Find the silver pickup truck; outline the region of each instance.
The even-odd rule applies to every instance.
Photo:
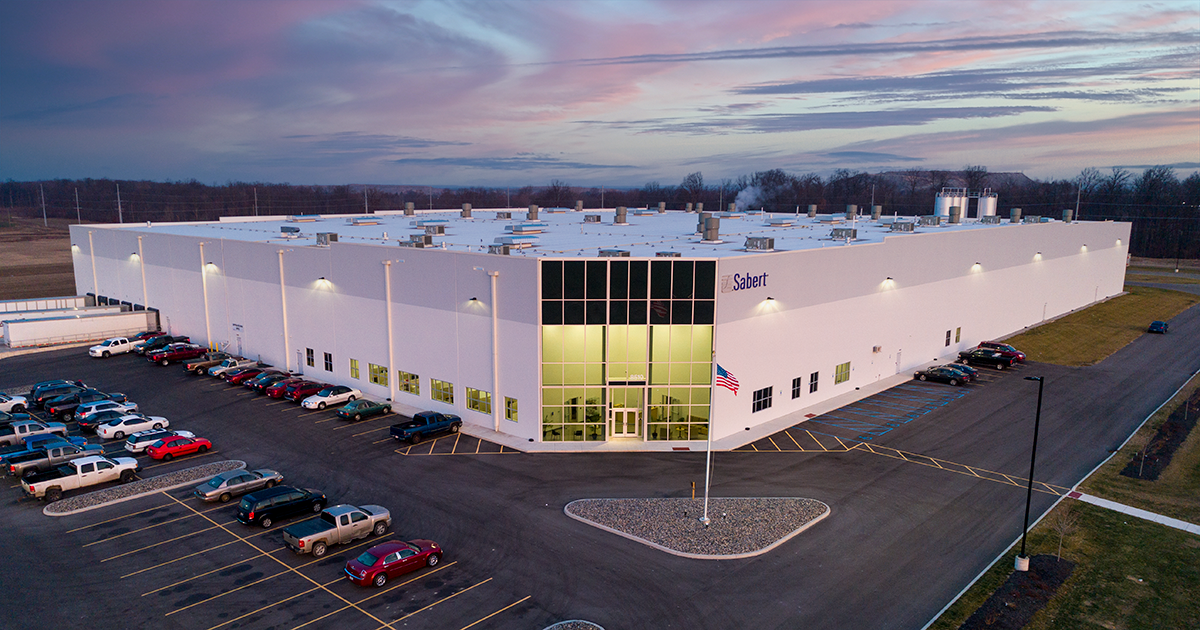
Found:
[[[6,472],[11,475],[21,477],[34,472],[44,471],[74,459],[95,455],[103,455],[103,445],[95,444],[76,445],[68,442],[59,442],[45,445],[42,449],[15,454],[4,459],[8,466]]]
[[[377,536],[385,534],[391,523],[390,511],[378,505],[367,505],[359,507],[344,504],[327,508],[316,518],[291,525],[283,530],[284,543],[298,554],[310,553],[315,557],[319,558],[325,555],[329,546],[364,538],[373,533]]]
[[[25,438],[45,434],[54,434],[65,437],[68,433],[65,424],[55,422],[45,423],[35,420],[23,420],[11,423],[8,427],[0,427],[0,445],[15,445]]]

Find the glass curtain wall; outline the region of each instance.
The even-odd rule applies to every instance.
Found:
[[[541,261],[542,284],[542,424],[544,441],[600,441],[615,437],[631,437],[652,440],[704,440],[707,436],[711,390],[711,358],[715,303],[716,261],[672,260],[608,260]]]

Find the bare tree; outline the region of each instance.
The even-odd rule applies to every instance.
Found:
[[[1061,560],[1061,551],[1065,537],[1075,532],[1077,528],[1079,518],[1077,513],[1072,511],[1069,503],[1064,502],[1059,509],[1052,513],[1049,523],[1052,530],[1060,536],[1058,548],[1057,559]]]
[[[698,201],[705,190],[703,176],[701,172],[695,172],[687,175],[680,184],[680,188],[691,202]]]
[[[962,176],[966,187],[970,190],[982,190],[986,181],[988,173],[986,166],[978,165],[965,165],[962,170]]]

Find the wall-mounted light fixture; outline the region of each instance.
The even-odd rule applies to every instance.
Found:
[[[887,276],[885,280],[889,282],[893,281],[893,278],[889,276],[888,278]]]
[[[132,252],[130,257],[132,258],[130,259],[136,260],[140,257],[139,256],[137,252]]]
[[[78,245],[73,243],[71,245],[71,249],[74,251],[79,251],[80,249]]]
[[[325,277],[323,276],[318,278],[318,281],[322,282],[326,282],[327,281]]]
[[[477,302],[478,300],[478,298],[476,297],[471,297],[469,301],[473,302]]]
[[[1117,239],[1116,242],[1116,246],[1120,247],[1122,243],[1121,239]]]
[[[770,296],[769,296],[765,299],[768,301],[774,301],[774,298]]]

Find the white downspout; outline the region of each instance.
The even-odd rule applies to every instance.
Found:
[[[204,251],[205,242],[199,242],[199,248],[201,267],[202,287],[204,303],[204,312],[206,336],[206,343],[211,350],[213,348],[210,325],[207,283],[207,266]]]
[[[147,285],[146,281],[145,266],[142,240],[144,236],[140,235],[137,237],[138,241],[138,253],[141,269],[141,276],[143,288],[143,306],[148,309]]]
[[[89,242],[89,252],[91,261],[93,280],[93,293],[97,300],[97,306],[99,294],[97,274],[94,250],[93,231],[89,230],[88,232]]]
[[[397,375],[394,366],[394,347],[392,317],[391,267],[392,261],[383,261],[385,268],[385,289],[386,321],[388,357],[388,370],[387,379],[389,390],[389,401],[395,401],[396,395],[396,383]]]
[[[283,258],[284,250],[280,249],[278,253],[281,296],[281,300],[284,346],[284,368],[285,372],[290,372],[289,362],[290,360],[290,348],[285,286],[284,263]]]
[[[493,363],[493,408],[494,430],[500,433],[501,415],[501,407],[504,401],[499,389],[499,358],[498,335],[497,283],[499,271],[488,271],[491,282],[492,345]]]

